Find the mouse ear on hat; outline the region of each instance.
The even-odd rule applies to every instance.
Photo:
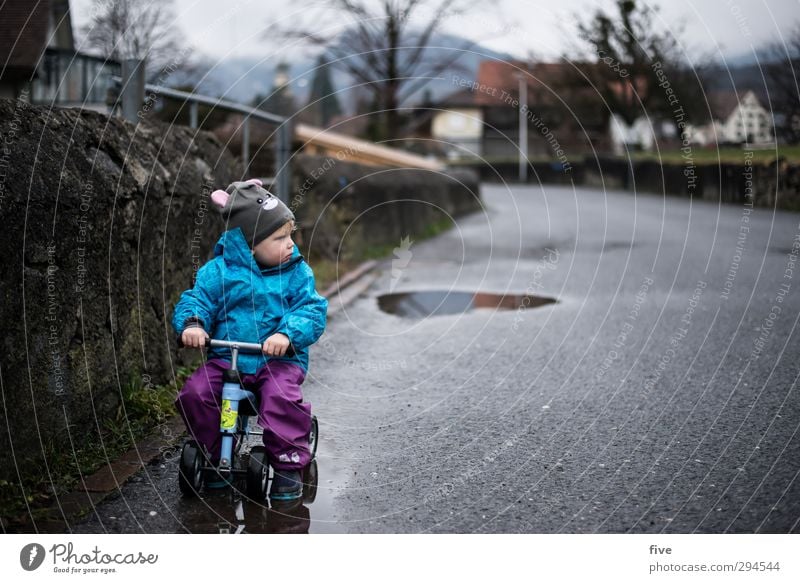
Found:
[[[260,179],[254,178],[253,178],[246,181],[248,183],[253,184],[260,187],[263,187],[263,183]]]
[[[217,206],[218,210],[222,211],[227,204],[230,198],[230,196],[226,191],[222,190],[215,190],[210,196],[212,203]]]

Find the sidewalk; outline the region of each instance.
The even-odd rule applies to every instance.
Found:
[[[68,529],[68,525],[81,519],[107,498],[116,492],[133,476],[166,451],[179,446],[185,437],[185,426],[180,416],[174,416],[116,460],[111,461],[88,477],[82,477],[80,486],[75,490],[57,498],[49,508],[34,511],[35,519],[28,515],[26,523],[10,524],[4,518],[3,529],[9,532],[65,533]],[[368,261],[350,271],[320,294],[329,299],[328,318],[334,316],[366,290],[378,276],[374,272],[378,261]]]

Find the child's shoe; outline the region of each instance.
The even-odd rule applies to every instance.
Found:
[[[289,501],[302,498],[302,489],[303,485],[300,472],[296,470],[275,470],[269,495],[270,500],[277,501]]]

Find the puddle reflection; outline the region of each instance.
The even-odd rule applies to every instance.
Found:
[[[426,291],[385,294],[378,297],[378,304],[382,311],[403,317],[412,318],[421,318],[431,316],[457,314],[463,313],[474,309],[487,308],[491,309],[514,310],[520,308],[534,308],[558,302],[553,298],[533,295],[499,294],[479,292],[439,291]]]
[[[306,472],[306,482],[303,489],[303,498],[295,501],[276,503],[271,506],[267,500],[255,502],[242,493],[244,483],[238,484],[236,488],[229,488],[218,490],[204,490],[201,498],[183,499],[179,513],[181,517],[181,532],[227,534],[307,534],[311,523],[310,512],[308,505],[314,502],[318,487],[318,474],[317,463],[314,459]]]
[[[310,510],[300,499],[293,504],[285,504],[271,508],[267,501],[255,502],[246,498],[235,492],[215,492],[200,499],[186,501],[187,508],[182,511],[182,527],[193,533],[212,534],[305,534],[309,532],[310,520]]]

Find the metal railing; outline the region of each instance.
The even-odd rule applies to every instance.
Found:
[[[38,66],[36,78],[32,82],[31,102],[35,104],[54,106],[78,107],[101,110],[107,109],[108,90],[114,77],[120,75],[120,63],[72,50],[47,47]]]
[[[254,118],[277,126],[275,133],[275,160],[274,185],[275,193],[286,203],[290,198],[290,182],[291,172],[290,163],[293,132],[290,119],[250,106],[199,94],[141,82],[144,77],[144,63],[139,61],[123,62],[123,77],[114,79],[120,83],[120,99],[123,117],[135,123],[139,121],[138,113],[144,103],[145,93],[159,97],[166,97],[186,102],[189,107],[190,127],[194,129],[198,128],[199,106],[204,105],[241,114],[245,117],[242,122],[242,144],[243,178],[247,177],[250,164],[250,119]]]

